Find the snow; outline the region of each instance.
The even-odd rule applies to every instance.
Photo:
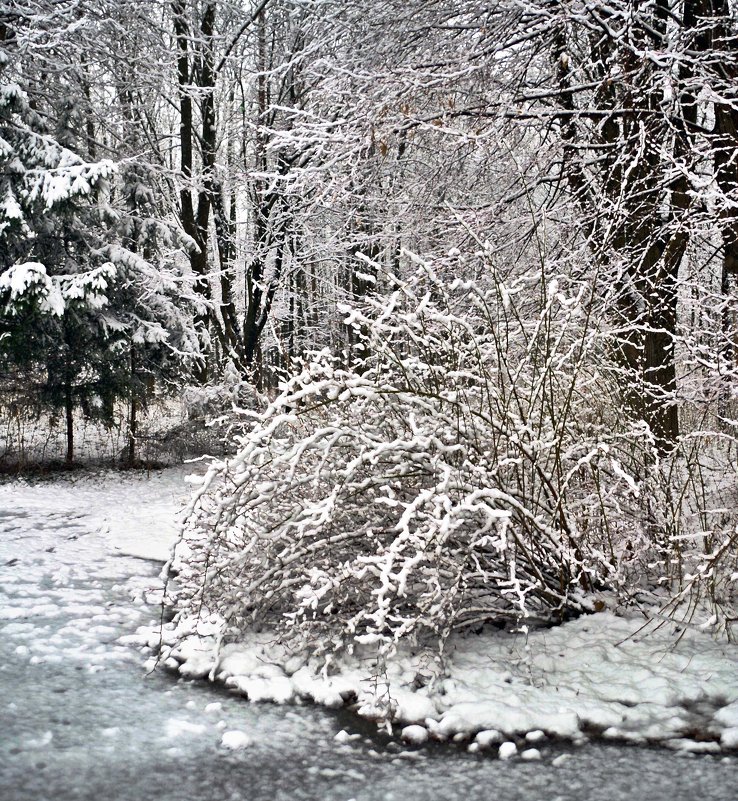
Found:
[[[517,754],[517,747],[515,743],[510,741],[506,741],[499,746],[498,755],[501,760],[506,760],[511,758]]]
[[[715,716],[717,722],[731,728],[738,728],[738,701],[728,704],[720,709]]]
[[[238,730],[229,730],[224,732],[221,739],[221,746],[230,750],[239,750],[247,747],[251,745],[251,739],[245,732]]]
[[[738,727],[734,728],[729,728],[724,730],[721,734],[720,742],[724,748],[733,749],[738,749]]]
[[[719,743],[710,741],[696,741],[685,738],[673,738],[665,742],[666,746],[674,750],[687,753],[719,753],[721,750],[721,746]]]
[[[57,601],[63,598],[68,613],[87,616],[90,622],[77,636],[97,649],[89,669],[102,670],[110,660],[130,658],[132,647],[163,648],[160,659],[185,677],[210,677],[253,700],[285,704],[306,701],[330,707],[352,706],[358,715],[381,721],[389,718],[403,740],[416,745],[431,739],[470,742],[470,751],[505,753],[534,761],[540,744],[552,736],[578,742],[590,735],[636,743],[658,743],[686,754],[738,750],[738,654],[734,644],[714,639],[696,627],[676,631],[672,623],[644,630],[642,617],[627,618],[605,611],[547,629],[508,633],[498,631],[448,639],[442,669],[423,648],[404,646],[378,670],[369,644],[327,666],[316,654],[294,653],[270,631],[252,633],[239,642],[217,649],[218,623],[204,616],[197,626],[181,621],[192,633],[184,637],[170,626],[159,631],[158,616],[134,635],[106,643],[115,631],[101,592],[76,590],[71,583],[91,575],[84,556],[88,544],[84,533],[97,530],[112,553],[125,553],[152,559],[164,559],[177,531],[176,519],[189,490],[183,479],[192,468],[179,468],[146,475],[107,473],[67,476],[49,481],[14,480],[0,484],[0,510],[18,510],[13,525],[21,527],[2,543],[2,561],[22,566],[25,555],[23,536],[47,537],[52,548],[61,535],[78,556],[59,565],[43,592],[22,581],[22,573],[3,578],[13,596],[0,612],[0,633],[21,642],[16,649],[36,665],[79,657],[61,644],[66,630],[42,639],[37,621],[58,615]],[[173,739],[200,735],[205,729],[173,719],[164,723],[164,736]],[[245,732],[223,732],[223,748],[243,748],[249,739]],[[117,610],[116,620],[139,624],[142,606]],[[158,594],[149,585],[130,588],[136,598],[155,600]],[[216,703],[206,708],[209,718],[220,712]],[[337,742],[348,742],[357,735],[337,734]],[[114,560],[104,566],[109,575]]]
[[[284,704],[293,700],[295,693],[292,683],[286,676],[277,676],[273,677],[233,677],[226,682],[226,686],[232,687],[236,689],[252,702],[269,701],[279,704]]]
[[[422,722],[429,718],[435,718],[437,713],[437,709],[436,705],[432,699],[419,693],[406,690],[396,689],[392,693],[392,697],[394,702],[396,716],[403,721],[418,722]]]
[[[357,733],[353,734],[348,733],[346,730],[342,729],[335,735],[334,739],[337,743],[342,744],[346,744],[356,740],[361,739],[361,735]]]
[[[733,644],[715,640],[698,629],[674,632],[666,625],[645,633],[641,618],[620,617],[605,611],[550,629],[518,634],[492,633],[452,639],[445,655],[445,668],[419,689],[412,688],[417,676],[428,671],[429,655],[401,647],[378,678],[364,652],[333,661],[329,677],[316,657],[297,660],[270,633],[252,634],[247,642],[226,645],[213,677],[241,691],[252,700],[273,700],[280,704],[299,698],[334,708],[352,702],[358,715],[380,721],[388,716],[401,726],[401,737],[412,743],[421,739],[472,740],[470,751],[487,751],[503,741],[531,745],[553,737],[578,742],[599,732],[604,739],[660,744],[682,751],[711,752],[738,746],[738,655]],[[185,648],[177,645],[171,652],[185,676],[189,668],[183,655],[209,652],[214,661],[211,638],[192,637]],[[705,733],[707,742],[692,741],[689,735],[696,730]],[[536,748],[527,748],[527,759],[535,759]]]
[[[178,739],[182,737],[193,736],[204,734],[207,730],[206,725],[196,724],[186,720],[172,719],[165,723],[165,736],[170,739]]]
[[[163,562],[167,560],[178,531],[178,513],[188,499],[188,490],[183,481],[184,476],[194,471],[190,465],[149,473],[122,475],[116,471],[59,476],[52,481],[34,482],[19,480],[0,484],[0,508],[20,508],[38,513],[46,509],[73,519],[83,515],[89,528],[102,534],[113,551],[122,555]],[[39,614],[46,614],[48,610],[39,610]]]
[[[411,725],[403,728],[401,732],[401,737],[403,741],[415,745],[420,745],[424,743],[428,740],[428,731],[425,727],[418,725]]]
[[[0,277],[0,290],[8,291],[10,303],[20,300],[27,293],[37,294],[40,300],[41,308],[54,315],[61,316],[64,312],[66,304],[58,281],[47,274],[46,267],[38,261],[12,264]]]
[[[21,296],[30,288],[40,283],[44,283],[47,279],[47,275],[45,266],[38,262],[27,262],[15,264],[8,268],[0,277],[0,289],[10,292],[11,299]]]
[[[53,734],[51,731],[47,731],[40,737],[27,739],[24,744],[26,748],[40,749],[44,748],[50,744],[53,738]]]
[[[484,730],[477,733],[474,741],[480,751],[489,749],[494,745],[499,743],[504,739],[502,733],[495,729]]]

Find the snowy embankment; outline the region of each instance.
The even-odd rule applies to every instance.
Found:
[[[450,642],[442,670],[426,656],[402,650],[379,676],[368,652],[332,663],[329,677],[322,670],[322,661],[292,655],[266,634],[254,635],[246,642],[225,646],[216,657],[214,638],[193,635],[183,644],[163,649],[164,663],[184,676],[215,678],[253,701],[296,702],[304,700],[332,707],[352,704],[360,716],[380,720],[389,710],[405,741],[419,744],[430,738],[467,743],[470,751],[493,750],[505,758],[520,752],[526,758],[538,758],[532,744],[552,737],[580,741],[592,736],[637,743],[659,743],[679,750],[711,753],[738,749],[738,652],[734,645],[716,642],[700,631],[685,630],[677,641],[672,624],[640,633],[643,620],[627,619],[605,612],[525,635],[499,633],[458,637]],[[159,631],[136,635],[142,644],[159,645]],[[166,632],[164,641],[175,642],[174,631]]]
[[[378,720],[390,712],[394,726],[408,743],[420,744],[429,738],[468,743],[468,749],[534,759],[539,755],[534,745],[551,737],[579,741],[592,736],[643,743],[656,742],[685,751],[714,752],[738,750],[738,648],[730,643],[716,641],[700,629],[687,627],[676,635],[673,622],[643,630],[644,618],[622,618],[605,611],[554,628],[523,633],[494,633],[453,638],[448,643],[442,667],[426,653],[403,649],[379,674],[368,645],[333,663],[327,672],[322,660],[293,654],[266,633],[252,635],[247,641],[217,649],[212,625],[205,621],[190,621],[192,632],[181,645],[183,631],[146,629],[123,638],[126,643],[154,649],[165,643],[159,660],[185,677],[212,677],[255,701],[286,703],[308,701],[331,707],[351,704],[361,716]],[[0,484],[0,507],[48,508],[91,517],[114,551],[143,558],[164,560],[177,531],[177,516],[188,495],[184,477],[191,467],[144,474],[128,473],[77,474],[34,483],[18,480]]]

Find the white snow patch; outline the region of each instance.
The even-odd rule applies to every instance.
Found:
[[[720,741],[722,746],[729,749],[738,749],[738,727],[725,729],[722,733]]]
[[[418,745],[425,743],[428,739],[428,731],[425,727],[418,725],[411,725],[403,728],[401,732],[401,738],[409,744]]]
[[[240,730],[230,730],[223,733],[221,740],[221,746],[230,750],[239,750],[247,747],[251,745],[251,738],[244,732]]]
[[[206,732],[207,728],[205,725],[193,723],[187,720],[175,719],[169,719],[165,725],[165,737],[172,739],[184,736],[189,736],[200,735]]]
[[[532,745],[552,735],[578,742],[586,729],[603,730],[604,737],[634,742],[657,741],[684,749],[685,733],[694,728],[693,704],[705,710],[704,729],[714,737],[713,744],[699,747],[713,750],[723,731],[738,727],[738,655],[734,646],[714,640],[700,631],[686,631],[677,641],[665,626],[640,637],[641,620],[630,620],[605,612],[550,629],[529,632],[527,638],[505,634],[453,638],[446,651],[446,675],[428,676],[429,657],[402,647],[387,664],[381,680],[372,675],[373,662],[359,648],[356,655],[334,659],[330,676],[324,675],[322,662],[290,653],[269,633],[248,636],[244,642],[224,647],[216,671],[217,677],[256,700],[271,700],[283,703],[302,698],[333,708],[355,700],[358,713],[368,718],[389,718],[404,725],[421,725],[429,738],[473,740],[472,750],[483,750],[508,739],[523,738]],[[177,659],[185,664],[206,652],[213,654],[211,638],[193,638],[191,643],[176,647]],[[425,686],[419,691],[413,688],[418,675],[425,675]],[[732,735],[727,734],[721,746],[731,749]]]
[[[334,740],[341,744],[345,744],[356,740],[361,739],[361,735],[357,733],[351,734],[346,731],[342,729],[334,736]]]
[[[432,699],[418,693],[400,689],[394,689],[391,694],[395,704],[395,715],[399,720],[416,723],[424,721],[428,718],[435,718],[437,715],[437,709],[435,704]]]
[[[715,716],[715,721],[720,724],[728,728],[738,728],[738,701],[734,701],[718,710]]]
[[[480,750],[486,750],[497,744],[502,742],[505,739],[502,733],[495,729],[488,729],[477,733],[474,741]]]
[[[722,750],[720,744],[713,742],[696,741],[684,738],[676,738],[665,741],[668,747],[678,751],[692,753],[718,753]]]
[[[268,677],[252,676],[236,676],[230,678],[226,681],[227,686],[235,688],[253,702],[259,702],[268,701],[279,704],[289,703],[294,698],[294,688],[290,679],[285,676]]]
[[[350,693],[356,689],[356,681],[352,681],[351,677],[322,678],[314,673],[307,667],[303,667],[291,676],[291,680],[297,694],[318,704],[330,708],[338,708],[345,704],[344,693]]]
[[[498,755],[501,760],[506,760],[511,758],[517,754],[517,747],[515,743],[510,741],[506,741],[499,746]]]
[[[44,734],[37,738],[33,738],[26,740],[25,745],[28,748],[36,749],[37,748],[43,748],[49,745],[53,739],[53,734],[50,730],[44,733]]]

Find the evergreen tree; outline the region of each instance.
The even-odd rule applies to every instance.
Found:
[[[187,282],[172,263],[155,265],[135,253],[139,239],[146,240],[148,253],[157,261],[162,243],[174,251],[176,244],[166,226],[133,215],[137,208],[114,209],[116,166],[109,160],[87,161],[74,150],[74,107],[62,95],[59,115],[44,118],[34,109],[19,84],[10,79],[8,53],[0,49],[0,367],[10,387],[22,380],[26,392],[43,408],[64,414],[67,436],[67,462],[74,457],[74,410],[79,407],[88,417],[112,424],[115,399],[134,398],[133,429],[136,403],[144,396],[141,363],[151,375],[170,375],[197,343],[187,333],[189,318]],[[141,193],[140,186],[124,182],[124,191]],[[55,136],[49,131],[48,118],[56,120]],[[128,458],[136,459],[132,443]]]

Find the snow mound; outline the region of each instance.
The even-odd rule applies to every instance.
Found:
[[[482,636],[452,638],[447,647],[444,675],[429,670],[430,655],[403,645],[378,675],[377,665],[364,650],[332,662],[328,673],[325,663],[313,656],[293,654],[271,633],[253,634],[246,641],[225,646],[216,661],[215,636],[217,621],[199,621],[212,635],[187,637],[170,630],[163,641],[177,642],[162,655],[185,676],[209,674],[246,695],[250,700],[283,703],[306,700],[332,708],[351,704],[359,716],[401,724],[402,739],[416,744],[430,739],[470,741],[469,751],[485,751],[507,743],[535,745],[549,737],[580,741],[590,735],[636,743],[659,743],[679,751],[706,752],[738,749],[738,653],[732,644],[715,640],[700,630],[681,631],[678,638],[665,626],[642,636],[642,620],[631,620],[603,612],[550,629],[528,632],[526,636],[496,632]],[[526,759],[535,759],[537,749],[528,747]]]
[[[402,729],[401,738],[407,743],[415,745],[420,745],[428,741],[428,731],[425,727],[418,725],[410,725]]]
[[[498,755],[500,759],[505,760],[510,759],[517,754],[517,747],[515,743],[510,741],[506,741],[499,746]]]
[[[251,738],[244,732],[240,730],[230,730],[223,733],[221,740],[221,746],[229,750],[239,750],[247,747],[251,745]]]

